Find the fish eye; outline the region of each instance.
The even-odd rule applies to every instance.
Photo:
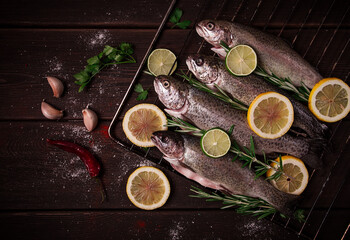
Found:
[[[166,88],[168,88],[170,85],[169,81],[165,80],[164,82],[163,80],[163,86]]]
[[[204,62],[203,58],[200,57],[196,59],[195,62],[197,66],[202,66]]]
[[[214,23],[210,22],[207,23],[207,27],[209,30],[213,30],[215,26]]]

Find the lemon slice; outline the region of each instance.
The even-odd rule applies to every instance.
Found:
[[[322,80],[314,86],[310,94],[308,104],[310,110],[319,120],[327,122],[335,122],[340,120],[347,116],[350,111],[350,101],[349,103],[350,95],[350,87],[346,83],[341,80],[337,78],[327,78]]]
[[[201,139],[201,143],[202,151],[208,156],[213,158],[217,158],[225,155],[229,150],[231,146],[231,142],[230,138],[227,133],[223,130],[219,128],[214,128],[209,130],[203,135]]]
[[[162,110],[155,105],[151,104],[138,104],[127,111],[124,117],[122,124],[123,130],[127,138],[133,143],[138,146],[143,147],[153,147],[154,145],[151,140],[151,136],[153,132],[164,130],[167,130],[167,120],[165,115]]]
[[[164,205],[168,198],[170,193],[170,186],[169,182],[167,178],[162,171],[153,167],[146,166],[138,168],[129,176],[126,187],[126,192],[128,197],[133,204],[137,207],[146,210],[152,210],[160,207]]]
[[[283,171],[286,175],[282,174],[277,180],[271,180],[271,184],[281,191],[285,192],[290,194],[299,195],[304,191],[308,183],[309,175],[307,169],[304,164],[301,160],[292,156],[282,156],[282,161]],[[271,169],[267,171],[267,177],[272,176],[276,171]],[[278,170],[279,164],[272,162],[270,165]],[[280,162],[279,157],[274,161]]]
[[[244,45],[237,45],[228,52],[225,60],[226,66],[230,73],[237,76],[246,76],[252,73],[255,69],[257,65],[257,56],[255,52],[250,46]]]
[[[171,75],[175,70],[177,66],[177,62],[172,69],[173,64],[176,60],[176,57],[174,53],[167,49],[156,49],[149,55],[147,65],[149,70],[154,76],[165,75]],[[171,74],[170,72],[171,69]]]
[[[247,117],[248,123],[251,129],[260,137],[270,139],[274,139],[283,136],[290,128],[294,120],[294,112],[293,107],[289,99],[282,95],[278,93],[274,92],[267,92],[261,94],[256,97],[250,105],[248,111]]]

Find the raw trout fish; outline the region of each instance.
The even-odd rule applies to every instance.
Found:
[[[256,51],[258,58],[258,65],[270,74],[273,73],[278,76],[284,78],[289,77],[294,86],[301,86],[301,82],[311,89],[312,89],[314,85],[322,79],[322,77],[312,66],[290,47],[289,45],[279,38],[275,36],[247,26],[226,21],[208,20],[203,20],[197,24],[196,29],[197,33],[213,46],[212,50],[222,56],[226,56],[226,53],[224,49],[220,47],[220,42],[223,41],[231,48],[237,45],[243,44],[251,46]]]
[[[328,128],[325,124],[320,123],[308,109],[308,108],[301,103],[297,101],[287,93],[279,88],[270,84],[264,80],[257,76],[252,74],[244,77],[234,76],[228,72],[222,60],[212,56],[207,56],[199,54],[194,54],[187,57],[186,63],[190,71],[195,75],[197,79],[211,88],[214,88],[214,84],[218,85],[223,90],[233,97],[239,100],[248,106],[249,106],[256,96],[262,93],[271,91],[280,93],[288,98],[292,103],[294,110],[294,119],[293,126],[297,133],[298,132],[298,128],[304,131],[310,138],[318,138],[323,141],[327,132]]]
[[[279,191],[266,181],[261,178],[254,180],[255,174],[248,167],[242,168],[242,164],[239,160],[232,162],[234,155],[230,153],[222,157],[215,159],[210,158],[203,153],[200,146],[200,138],[184,134],[168,131],[154,132],[151,138],[156,147],[165,155],[164,158],[171,164],[173,168],[186,177],[199,183],[203,186],[219,190],[226,193],[244,195],[257,198],[261,198],[269,203],[281,212],[286,214],[292,216],[292,212],[289,206],[291,202],[297,199],[297,196],[292,195]]]
[[[322,164],[319,158],[321,148],[311,140],[307,138],[291,136],[288,133],[277,139],[265,139],[258,136],[249,128],[246,117],[246,112],[235,109],[228,104],[212,96],[170,76],[162,76],[155,77],[154,86],[160,100],[166,107],[165,111],[171,115],[188,121],[200,128],[206,130],[216,127],[220,127],[225,130],[229,130],[233,124],[234,126],[232,137],[240,146],[250,147],[250,136],[252,136],[255,144],[255,152],[261,156],[264,152],[269,156],[277,157],[277,153],[282,153],[291,155],[303,159],[305,163],[314,168],[320,168]]]

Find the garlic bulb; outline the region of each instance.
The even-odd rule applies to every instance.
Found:
[[[95,112],[88,108],[88,105],[86,108],[82,110],[84,124],[87,130],[90,132],[96,127],[98,122],[98,118]]]
[[[44,99],[41,104],[41,109],[42,113],[46,118],[50,119],[55,120],[59,119],[63,117],[63,110],[59,110],[55,108],[49,104],[45,102],[45,99]]]
[[[64,90],[64,86],[62,82],[58,79],[56,77],[52,77],[48,76],[47,78],[48,82],[51,87],[54,94],[54,97],[59,98],[62,94]]]

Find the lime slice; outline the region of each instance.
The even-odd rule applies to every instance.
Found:
[[[229,135],[223,130],[219,128],[214,128],[209,130],[203,135],[201,139],[201,143],[202,151],[208,156],[213,158],[217,158],[225,155],[229,150],[231,146],[231,141]]]
[[[147,64],[148,68],[148,69],[154,76],[165,75],[171,75],[175,70],[177,66],[177,62],[172,69],[173,64],[176,60],[176,57],[174,53],[167,49],[156,49],[149,55]],[[171,69],[171,73],[169,73],[170,71]]]
[[[160,207],[164,205],[168,198],[170,193],[170,185],[168,180],[164,173],[160,170],[154,167],[145,166],[136,169],[129,177],[127,183],[126,189],[127,195],[130,201],[137,207],[146,210],[152,210]]]
[[[338,121],[342,119],[348,115],[350,111],[350,87],[346,83],[341,80],[337,78],[327,78],[322,80],[314,86],[311,92],[309,97],[309,101],[308,105],[310,110],[319,120],[327,122],[334,122]]]
[[[250,46],[244,45],[237,45],[228,52],[225,60],[226,66],[230,73],[237,76],[246,76],[252,73],[255,69],[257,65],[257,56],[255,52]]]

